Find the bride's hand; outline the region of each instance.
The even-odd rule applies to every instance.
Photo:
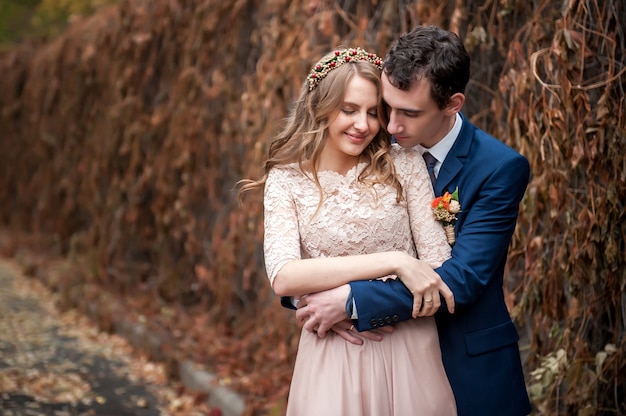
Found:
[[[352,321],[348,319],[332,326],[331,330],[349,342],[356,345],[362,345],[365,339],[378,342],[382,341],[384,335],[392,333],[394,329],[393,325],[390,325],[362,332],[358,332],[352,323]]]
[[[452,292],[430,265],[407,254],[404,256],[400,256],[397,269],[397,273],[398,277],[413,295],[414,299],[413,305],[412,316],[416,317],[429,316],[434,315],[441,305],[441,297],[443,297],[448,309],[450,313],[454,313],[454,297]]]

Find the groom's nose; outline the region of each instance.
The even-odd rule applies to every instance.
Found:
[[[402,130],[401,124],[400,124],[397,116],[395,112],[390,110],[388,114],[388,122],[387,129],[389,133],[393,135],[401,132]]]

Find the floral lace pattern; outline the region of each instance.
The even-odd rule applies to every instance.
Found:
[[[265,186],[264,205],[265,211],[264,222],[265,230],[264,247],[266,270],[271,283],[280,269],[289,261],[307,258],[330,257],[400,250],[416,255],[434,267],[438,266],[450,256],[450,248],[446,241],[444,230],[432,215],[430,204],[434,196],[424,161],[419,152],[413,149],[406,150],[394,144],[391,150],[398,176],[403,188],[404,200],[397,204],[395,189],[377,184],[373,190],[357,181],[358,173],[364,168],[363,164],[357,165],[345,175],[330,171],[320,172],[318,176],[324,192],[323,202],[318,212],[319,193],[313,180],[304,174],[296,164],[273,168],[270,172]]]

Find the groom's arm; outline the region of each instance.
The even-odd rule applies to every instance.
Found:
[[[296,310],[297,308],[297,303],[293,297],[291,296],[281,296],[280,301],[281,305],[286,308],[289,309]]]
[[[519,209],[519,204],[524,194],[529,176],[529,167],[526,159],[519,155],[504,163],[490,175],[489,180],[477,191],[476,202],[466,210],[463,224],[452,250],[452,257],[435,270],[454,293],[455,305],[471,305],[480,295],[485,287],[492,279],[501,278],[507,255],[511,237],[514,231]],[[358,315],[358,322],[354,321],[355,327],[362,331],[410,319],[412,296],[406,287],[399,281],[390,280],[386,282],[374,281],[351,282],[351,295],[354,299]]]
[[[351,319],[357,331],[377,330],[386,326],[411,318],[416,297],[422,298],[427,293],[439,292],[443,298],[440,302],[453,309],[454,305],[452,293],[447,287],[442,287],[442,280],[438,278],[412,293],[397,279],[390,279],[386,282],[378,279],[371,281],[360,281],[347,284],[331,289],[303,296],[298,300],[296,316],[299,322],[304,322],[304,328],[311,332],[317,332],[319,337],[323,337],[328,329],[333,328],[339,322]],[[351,296],[352,292],[351,285],[356,288],[358,295],[359,282],[368,285],[376,285],[381,291],[374,289],[366,291],[366,294],[375,293],[378,299],[370,301],[366,296],[360,297],[364,302],[363,312],[359,311],[356,300]],[[417,316],[429,316],[435,314],[441,305],[438,298],[428,304],[423,304]],[[397,291],[401,287],[408,295],[407,299],[396,300]],[[287,297],[283,302],[283,307],[292,308]],[[381,308],[376,306],[383,304],[390,308],[388,313],[383,308],[381,317]],[[399,308],[397,312],[391,313]]]
[[[403,283],[396,279],[388,279],[386,280],[358,281],[350,283],[351,292],[346,303],[348,311],[348,313],[355,313],[358,319],[353,319],[354,326],[360,331],[364,331],[384,326],[411,319],[413,303],[413,296]],[[356,311],[350,309],[351,305]]]

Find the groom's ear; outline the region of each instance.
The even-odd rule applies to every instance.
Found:
[[[460,93],[454,93],[450,98],[446,107],[444,111],[449,115],[452,115],[460,112],[465,100],[464,94]]]

